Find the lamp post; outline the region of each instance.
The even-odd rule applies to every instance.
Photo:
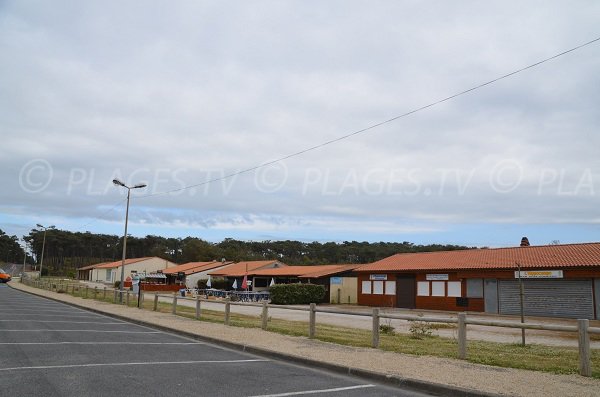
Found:
[[[37,224],[37,227],[44,229],[43,239],[42,254],[41,253],[40,270],[39,277],[41,280],[42,274],[43,262],[44,258],[45,244],[46,238],[46,234],[48,229],[52,229],[56,226],[53,226],[45,227],[40,224]]]
[[[128,186],[119,180],[117,179],[113,179],[113,184],[117,186],[125,187],[127,190],[127,201],[126,212],[125,227],[123,241],[122,261],[121,268],[120,293],[120,302],[122,302],[124,289],[124,277],[125,271],[124,271],[126,256],[127,231],[128,221],[128,215],[131,189],[143,188],[147,186],[146,184],[138,184],[131,187]]]

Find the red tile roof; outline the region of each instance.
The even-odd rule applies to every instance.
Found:
[[[217,268],[228,265],[234,263],[232,262],[210,261],[212,262],[191,262],[174,267],[169,268],[162,271],[165,274],[175,274],[179,272],[183,272],[187,275],[205,271]]]
[[[103,269],[116,268],[121,266],[122,262],[122,260],[118,260],[118,261],[100,264],[95,267],[97,269]],[[127,265],[147,260],[155,258],[153,257],[144,257],[142,258],[134,258],[126,259],[125,261],[125,265]]]
[[[539,246],[487,249],[481,249],[397,254],[373,263],[362,266],[355,271],[361,272],[410,271],[445,270],[478,269],[515,269],[518,262],[523,268],[587,267],[592,266],[600,266],[600,243],[586,243],[582,244],[574,244]]]
[[[283,263],[276,260],[269,260],[265,261],[253,261],[239,262],[228,266],[222,269],[217,270],[208,274],[212,276],[233,277],[241,277],[247,274],[252,271],[262,268],[267,267],[273,264],[277,264],[277,267],[287,267],[287,265]]]
[[[251,274],[255,276],[295,276],[295,277],[320,271],[332,270],[332,268],[338,266],[332,265],[323,265],[319,266],[287,266],[278,268],[262,269],[254,270]]]
[[[299,278],[318,278],[325,277],[354,270],[364,265],[354,264],[349,265],[327,265],[328,269],[323,266],[323,269],[318,269],[314,272],[304,274],[299,276]]]

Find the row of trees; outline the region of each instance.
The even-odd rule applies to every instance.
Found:
[[[374,243],[353,241],[340,243],[329,242],[325,243],[292,241],[242,241],[229,238],[217,243],[212,243],[195,237],[177,238],[167,238],[159,236],[149,235],[144,238],[129,236],[127,242],[127,258],[157,256],[178,263],[184,263],[194,261],[208,261],[225,259],[231,261],[276,259],[291,265],[307,265],[349,263],[369,263],[397,253],[464,249],[468,247],[452,245],[416,245],[409,242],[382,242]],[[44,265],[51,274],[63,275],[72,273],[77,268],[91,264],[119,260],[122,254],[122,237],[113,235],[73,232],[49,228],[46,235],[46,244],[44,258]],[[33,229],[24,239],[28,244],[37,262],[41,256],[44,231]]]
[[[16,235],[10,236],[0,229],[0,262],[10,263],[19,262],[23,261],[24,251],[23,247],[19,243],[19,239]]]

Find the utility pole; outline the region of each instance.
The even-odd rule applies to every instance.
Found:
[[[521,267],[519,262],[517,262],[518,276],[519,287],[520,305],[520,311],[521,321],[522,325],[525,321],[524,320],[524,288],[521,276]],[[524,347],[526,343],[525,336],[525,330],[523,327],[521,330],[521,335],[522,339],[521,343]]]

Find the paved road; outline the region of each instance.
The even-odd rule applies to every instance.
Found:
[[[422,396],[426,395],[371,383],[358,379],[325,372],[230,350],[129,323],[14,290],[5,285],[0,285],[0,395],[15,396],[136,396],[291,396],[295,395],[344,396]]]

